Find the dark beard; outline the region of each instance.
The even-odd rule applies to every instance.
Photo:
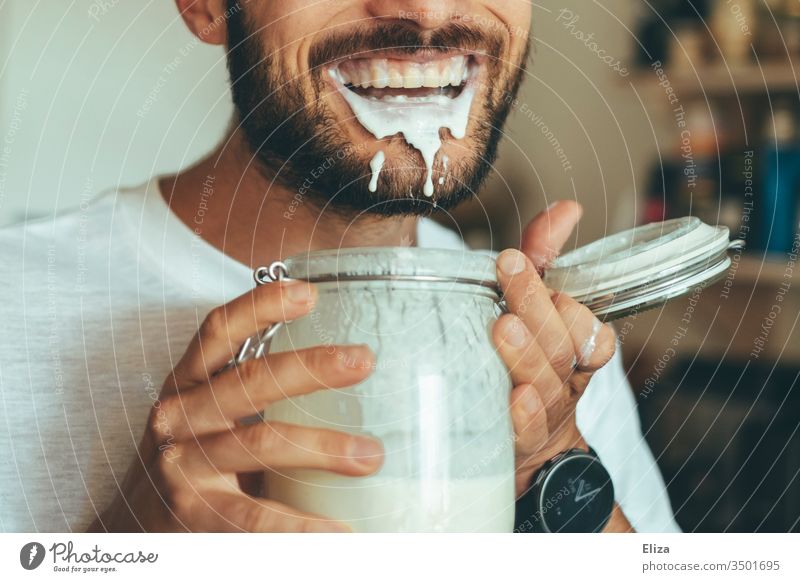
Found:
[[[412,53],[422,47],[441,52],[454,48],[469,49],[483,47],[487,54],[488,80],[504,79],[501,57],[505,39],[495,32],[488,32],[455,23],[427,35],[408,25],[379,23],[326,38],[312,47],[310,59],[313,100],[307,100],[303,81],[282,68],[276,55],[265,55],[257,31],[253,29],[243,9],[235,8],[238,0],[228,0],[229,8],[227,61],[238,125],[250,150],[256,157],[258,170],[267,178],[297,192],[304,201],[323,210],[344,214],[367,213],[384,216],[427,215],[437,208],[447,210],[476,195],[494,162],[503,126],[523,75],[525,58],[503,83],[488,88],[484,118],[477,120],[468,136],[479,146],[450,164],[446,179],[432,198],[411,194],[420,191],[424,172],[419,153],[409,146],[403,158],[391,157],[395,170],[381,172],[378,192],[369,192],[369,161],[362,147],[347,140],[321,98],[325,87],[321,77],[326,64],[343,56],[393,47]]]

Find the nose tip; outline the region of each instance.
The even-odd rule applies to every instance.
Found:
[[[414,1],[388,0],[369,0],[368,5],[368,11],[372,17],[382,19],[401,20],[413,23],[422,29],[433,29],[441,27],[455,18],[457,14],[456,8],[457,0],[418,0]]]

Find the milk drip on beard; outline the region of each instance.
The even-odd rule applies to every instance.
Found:
[[[426,166],[426,174],[423,192],[425,196],[432,197],[434,192],[432,173],[435,158],[442,145],[439,135],[440,129],[448,129],[455,140],[465,136],[475,89],[469,82],[456,97],[433,95],[414,97],[402,95],[391,95],[378,98],[360,96],[346,88],[338,71],[332,68],[329,73],[336,82],[340,92],[353,111],[361,125],[377,139],[383,139],[401,132],[407,143],[419,151]],[[381,150],[370,162],[372,177],[369,187],[370,192],[376,191],[379,174],[385,161],[385,155]]]

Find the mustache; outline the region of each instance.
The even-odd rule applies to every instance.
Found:
[[[310,50],[309,59],[312,70],[318,72],[320,68],[333,62],[347,57],[358,56],[368,57],[369,53],[390,49],[397,53],[411,55],[424,51],[433,55],[449,53],[455,49],[499,58],[506,43],[504,35],[497,30],[456,22],[432,31],[423,31],[414,25],[401,22],[379,23],[371,25],[361,25],[351,29],[331,33],[314,44]]]

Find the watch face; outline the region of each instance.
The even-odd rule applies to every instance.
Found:
[[[538,511],[543,531],[577,533],[600,532],[606,525],[613,509],[614,499],[614,491],[610,476],[598,459],[588,454],[577,454],[557,463],[547,474],[542,482],[538,497]]]

